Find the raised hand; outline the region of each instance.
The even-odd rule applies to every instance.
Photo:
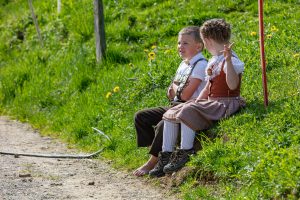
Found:
[[[226,61],[230,61],[231,60],[232,52],[231,50],[234,43],[232,43],[228,45],[224,45],[224,50],[222,51],[225,59]]]

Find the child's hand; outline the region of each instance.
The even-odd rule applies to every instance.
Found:
[[[234,43],[232,43],[228,45],[224,45],[224,50],[222,51],[225,59],[227,62],[230,61],[231,61],[232,53],[231,49]]]
[[[172,86],[171,85],[168,89],[167,94],[167,98],[168,96],[169,100],[173,100],[175,96],[175,93]]]

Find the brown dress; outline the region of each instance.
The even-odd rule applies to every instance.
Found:
[[[194,99],[187,102],[174,107],[170,109],[163,115],[163,119],[171,122],[178,123],[182,122],[195,131],[207,129],[211,127],[214,122],[231,115],[238,111],[242,106],[245,106],[245,102],[243,98],[240,97],[240,85],[234,90],[230,90],[226,82],[226,74],[223,72],[223,66],[220,74],[212,79],[209,84],[209,90],[208,99],[199,100],[197,101]],[[241,82],[241,75],[240,77],[240,84]]]

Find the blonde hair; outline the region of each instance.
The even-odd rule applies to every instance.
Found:
[[[201,52],[203,49],[204,45],[202,40],[200,36],[200,30],[198,26],[189,26],[187,27],[186,27],[180,30],[180,33],[179,31],[178,36],[183,35],[189,35],[193,37],[196,42],[200,43],[202,47]]]

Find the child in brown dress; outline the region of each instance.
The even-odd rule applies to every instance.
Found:
[[[244,69],[244,64],[231,49],[233,45],[229,42],[231,33],[231,29],[230,25],[222,19],[212,19],[205,22],[200,28],[200,34],[206,48],[213,56],[209,61],[206,70],[206,76],[207,84],[195,101],[195,99],[169,109],[163,116],[164,122],[162,151],[159,153],[158,162],[153,170],[149,172],[149,176],[162,176],[166,173],[171,173],[178,170],[183,167],[188,160],[190,155],[194,153],[193,145],[196,131],[207,129],[211,127],[213,123],[221,119],[229,116],[238,111],[242,105],[242,99],[240,96],[241,76]],[[181,129],[181,141],[180,148],[175,151],[175,146],[178,134]]]

